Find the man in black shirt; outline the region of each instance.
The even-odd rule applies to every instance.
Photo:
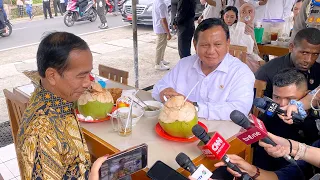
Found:
[[[178,8],[176,20],[176,23],[178,31],[178,49],[180,57],[181,58],[183,58],[191,55],[191,43],[192,39],[195,29],[194,22],[195,16],[196,0],[179,0],[178,3]]]
[[[263,66],[255,73],[256,79],[266,81],[267,85],[264,95],[270,97],[272,96],[272,84],[273,84],[272,80],[275,75],[281,70],[287,68],[296,68],[306,76],[308,83],[308,89],[312,90],[319,86],[320,82],[320,64],[315,63],[319,55],[320,51],[320,30],[313,28],[307,28],[299,31],[296,36],[293,43],[290,43],[289,47],[290,53],[284,56],[276,58],[267,63]]]
[[[278,136],[289,139],[305,143],[310,144],[319,139],[318,131],[315,120],[318,118],[310,114],[306,117],[302,123],[298,124],[294,124],[290,125],[286,123],[276,115],[274,117],[270,117],[264,114],[259,117],[264,123],[267,130],[272,133]],[[289,68],[282,70],[274,76],[273,81],[273,92],[272,99],[282,107],[287,106],[290,100],[296,100],[300,99],[306,95],[308,91],[307,86],[307,80],[305,76],[296,69],[292,68]],[[273,158],[266,153],[262,147],[256,146],[254,150],[253,164],[265,170],[274,171],[278,170],[282,168],[288,164],[282,157],[277,159]]]

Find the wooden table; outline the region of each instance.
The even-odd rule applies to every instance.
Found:
[[[265,44],[265,45],[258,44],[258,46],[259,52],[261,57],[263,57],[263,55],[268,55],[281,56],[285,55],[289,53],[289,48],[284,46],[277,46],[269,44]]]
[[[190,174],[178,166],[178,165],[174,160],[178,153],[183,152],[187,154],[193,161],[196,165],[203,164],[209,169],[213,171],[215,169],[213,165],[219,161],[213,161],[206,158],[202,155],[200,150],[196,146],[199,141],[191,143],[181,143],[165,140],[157,135],[154,129],[158,121],[157,117],[151,118],[147,118],[143,116],[133,129],[133,134],[127,137],[122,137],[112,130],[111,122],[107,121],[99,123],[80,123],[83,128],[83,130],[91,155],[98,157],[108,154],[112,154],[140,144],[145,143],[148,145],[148,167],[150,167],[158,160],[162,161],[186,176]],[[208,128],[210,132],[214,131],[218,131],[223,137],[227,139],[231,145],[231,147],[227,153],[237,154],[244,158],[251,163],[251,147],[246,145],[233,136],[239,131],[240,127],[229,121],[221,121],[211,120],[211,121],[200,119]],[[20,93],[29,98],[34,89],[33,85],[29,85],[21,86],[14,89],[15,91]],[[132,89],[132,87],[108,80],[107,81],[107,88],[116,87],[124,89]],[[145,91],[139,91],[138,96],[143,100],[148,100],[152,99],[150,93]],[[141,180],[146,179],[146,170],[134,174],[131,178]]]

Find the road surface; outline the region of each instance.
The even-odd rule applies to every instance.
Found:
[[[2,51],[14,48],[19,47],[27,46],[31,44],[35,44],[41,41],[41,37],[47,32],[58,31],[65,31],[73,33],[79,35],[90,33],[101,30],[97,27],[100,25],[100,21],[99,16],[95,22],[86,21],[80,22],[75,22],[74,26],[68,27],[64,24],[63,20],[63,16],[58,16],[53,19],[49,19],[45,20],[44,19],[38,20],[19,22],[13,24],[13,32],[10,37],[2,38],[0,36],[0,51]],[[109,28],[113,28],[128,25],[128,23],[122,22],[121,15],[115,16],[111,15],[107,15],[107,19]]]

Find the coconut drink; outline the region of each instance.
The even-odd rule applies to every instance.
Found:
[[[102,88],[100,84],[95,82],[92,82],[90,90],[86,91],[82,94],[78,100],[78,107],[79,113],[86,117],[90,116],[94,119],[99,119],[104,118],[108,115],[107,114],[111,112],[114,105],[113,97],[112,96],[109,91],[108,91],[104,88]]]
[[[184,97],[182,96],[176,96],[174,97],[169,99],[165,104],[159,115],[159,123],[163,130],[168,134],[175,137],[185,138],[189,138],[193,136],[192,129],[194,125],[198,124],[198,118],[195,106],[191,103],[186,101],[185,103],[184,101]]]

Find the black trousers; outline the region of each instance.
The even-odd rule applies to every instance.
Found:
[[[177,13],[178,0],[171,0],[171,18],[170,22],[171,20],[170,26],[171,24],[171,29],[174,29],[172,28],[173,24],[173,23]]]
[[[56,16],[57,16],[60,11],[61,16],[62,15],[62,11],[60,7],[60,0],[53,0],[53,4],[55,15]],[[58,11],[59,8],[59,12]]]
[[[60,9],[62,13],[62,14],[66,12],[66,7],[65,3],[60,3],[60,8],[62,9]]]
[[[47,19],[47,10],[51,19],[52,17],[52,15],[50,5],[50,1],[43,1],[43,12],[46,19]]]
[[[182,24],[178,24],[178,49],[180,57],[181,58],[183,58],[191,55],[191,43],[192,39],[195,29],[194,23],[194,19],[192,19],[187,21]]]
[[[104,0],[98,0],[96,1],[97,3],[97,13],[99,17],[102,24],[103,24],[107,23],[106,14],[106,7],[105,9],[106,5],[106,1]]]
[[[84,8],[87,6],[88,2],[87,1],[83,1],[79,3],[79,11],[81,16],[81,13],[84,13]]]

